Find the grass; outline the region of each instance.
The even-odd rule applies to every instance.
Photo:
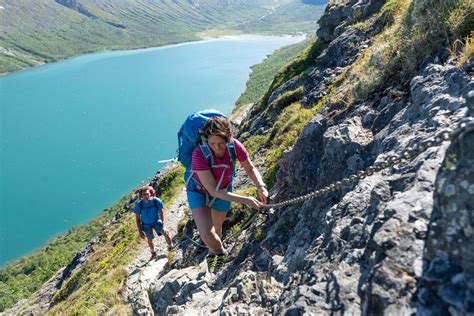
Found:
[[[466,64],[469,59],[473,56],[474,52],[474,38],[472,37],[466,37],[464,41],[458,40],[453,44],[453,48],[451,51],[452,55],[456,58],[456,63],[457,67],[461,67]]]
[[[173,251],[167,251],[167,263],[170,264],[172,263],[175,257],[175,252]]]
[[[180,220],[177,225],[177,233],[180,234],[182,233],[186,225],[189,220],[189,213],[187,212],[185,212],[183,216]]]
[[[278,163],[284,152],[286,150],[295,143],[304,127],[311,118],[316,115],[320,108],[325,102],[326,98],[323,98],[317,105],[310,109],[304,108],[298,101],[286,107],[279,115],[277,120],[269,132],[269,136],[267,144],[272,144],[265,157],[266,170],[263,176],[263,179],[267,186],[272,187],[276,182],[276,176],[278,169]]]
[[[212,38],[216,38],[224,36],[235,35],[240,35],[244,34],[242,32],[238,30],[226,29],[210,29],[197,33],[197,36],[203,38],[211,37]]]
[[[255,239],[258,241],[263,241],[261,240],[265,239],[266,235],[266,231],[261,227],[257,227],[255,233]]]
[[[278,98],[274,100],[269,104],[268,108],[272,110],[280,110],[292,103],[295,102],[299,101],[300,99],[304,94],[304,90],[303,86],[301,86],[296,89],[288,91],[278,96]]]
[[[159,183],[159,187],[157,189],[157,194],[163,202],[166,205],[170,204],[180,193],[184,185],[184,177],[185,169],[182,165],[178,165],[168,172],[161,179]]]
[[[264,159],[266,168],[263,178],[268,187],[272,187],[276,181],[276,176],[278,169],[278,162],[282,156],[285,150],[292,146],[296,141],[307,122],[315,115],[324,104],[329,96],[335,91],[332,88],[329,95],[321,99],[317,104],[310,108],[305,108],[297,101],[303,94],[303,87],[298,87],[297,89],[284,93],[278,98],[268,105],[267,109],[272,109],[278,112],[278,113],[271,129],[264,134],[253,136],[247,139],[244,144],[250,155],[254,155],[263,149],[266,150],[265,156],[260,159]]]
[[[242,204],[233,203],[232,210],[227,218],[225,222],[225,230],[223,231],[228,231],[227,235],[231,236],[236,234],[240,232],[241,228],[241,224],[246,222],[253,214],[253,210],[247,206]],[[248,196],[257,197],[257,189],[253,186],[249,186],[251,187],[238,188],[234,193],[244,196]]]
[[[444,54],[446,43],[463,43],[462,45],[450,44],[458,57],[458,65],[463,65],[472,54],[472,36],[468,33],[474,29],[474,3],[469,0],[449,0],[445,1],[437,0],[390,0],[383,7],[378,16],[390,16],[389,23],[381,34],[377,35],[373,40],[373,44],[364,52],[362,57],[353,66],[344,82],[352,82],[352,88],[350,92],[345,92],[347,100],[368,98],[372,92],[392,85],[396,82],[405,82],[412,77],[424,62]],[[377,20],[376,17],[361,23],[370,23]],[[363,24],[357,24],[356,27],[368,27]]]
[[[388,0],[378,15],[366,21],[361,21],[354,26],[367,30],[379,17],[386,16],[389,22],[383,31],[373,39],[372,44],[339,80],[338,87],[348,86],[355,100],[368,98],[375,90],[399,82],[407,82],[425,61],[438,55],[445,47],[446,42],[451,43],[452,51],[456,53],[458,66],[462,66],[473,53],[473,39],[469,32],[473,27],[473,1],[463,0]],[[123,266],[130,260],[137,245],[134,223],[129,217],[124,217],[119,225],[109,228],[104,234],[105,246],[98,251],[84,269],[77,272],[68,282],[55,299],[57,303],[51,313],[79,313],[92,314],[101,312],[105,305],[108,311],[124,309],[119,292],[124,280]],[[279,160],[285,151],[294,144],[307,123],[329,99],[332,103],[338,96],[334,91],[310,108],[304,108],[298,101],[303,92],[301,87],[285,93],[271,103],[268,102],[270,96],[277,88],[296,76],[301,76],[307,68],[315,65],[315,59],[324,47],[316,40],[308,45],[293,62],[287,64],[276,74],[259,104],[263,110],[272,111],[276,113],[272,128],[264,134],[250,137],[244,144],[252,156],[264,148],[267,154],[260,158],[265,160],[266,168],[264,179],[269,188],[275,183]],[[240,230],[241,225],[252,212],[246,206],[235,206],[229,221],[231,233]],[[16,268],[15,281],[20,283],[22,279],[43,268],[42,262],[34,264],[26,264]],[[175,170],[175,176],[162,182],[174,188],[162,193],[171,201],[179,191],[174,190],[181,184],[177,179],[179,172]],[[265,230],[257,228],[255,238],[262,241],[265,237]],[[244,195],[256,195],[255,188],[248,188],[238,192]],[[1,287],[4,274],[0,274],[0,297],[11,294]],[[52,261],[56,257],[47,257]],[[253,98],[258,98],[258,93]]]
[[[237,223],[235,224],[231,227],[230,232],[231,235],[235,235],[240,232],[240,223]]]
[[[309,39],[307,40],[281,48],[267,57],[262,63],[252,66],[252,71],[249,79],[246,84],[246,89],[236,101],[236,109],[240,108],[242,105],[250,103],[256,103],[259,99],[269,88],[276,72],[295,58],[305,48],[315,39]]]
[[[176,37],[169,34],[164,39],[154,33],[155,38],[150,37],[157,25],[148,25],[149,30],[141,32],[139,36],[124,33],[124,29],[117,29],[98,20],[91,23],[87,18],[56,4],[52,8],[47,0],[39,0],[26,9],[24,1],[12,2],[8,16],[0,10],[0,22],[7,35],[0,40],[0,46],[6,47],[17,56],[11,56],[0,52],[0,72],[11,71],[30,66],[40,62],[48,62],[82,53],[106,49],[119,49],[161,45],[166,43],[194,39],[189,30]],[[28,298],[60,268],[65,266],[88,241],[102,232],[104,224],[116,214],[122,212],[121,207],[129,199],[128,195],[89,224],[70,230],[68,234],[57,238],[35,254],[11,263],[0,271],[0,312],[11,306],[18,300]],[[113,273],[104,275],[104,270],[93,272],[92,267],[86,267],[71,278],[54,300],[60,306],[54,310],[58,311],[67,308],[63,300],[82,295],[75,292],[76,288],[87,297],[93,297],[94,292],[103,294],[112,288],[111,284],[120,284],[120,278],[112,280],[108,286],[109,277],[114,278],[122,274],[113,267]],[[134,247],[137,241],[133,233],[135,225],[133,221],[122,219],[119,225],[125,230],[110,237],[103,248],[108,250],[95,254],[102,258],[100,266],[108,268],[123,260],[122,264],[130,260],[131,256],[123,256],[121,251]],[[183,169],[176,169],[162,180],[163,185],[172,188],[159,193],[165,204],[174,199],[181,189]],[[76,306],[84,299],[72,299],[70,304],[77,307],[69,307],[75,312],[88,310],[98,312],[97,305],[84,304],[84,310]],[[277,59],[279,63],[301,49],[297,44],[285,52],[280,51]],[[97,16],[106,17],[104,11],[97,8],[87,8]],[[97,284],[90,284],[90,291],[83,290],[89,282],[84,278],[89,274]],[[126,20],[134,26],[130,29],[140,28],[142,21],[134,24],[129,15]],[[131,13],[126,9],[114,6],[113,9],[122,12],[126,15]],[[42,20],[42,26],[32,27],[38,20]],[[14,29],[22,27],[23,33],[16,33]],[[215,10],[213,14],[219,15],[221,11]],[[120,238],[125,238],[125,244],[121,243]],[[282,27],[281,32],[286,34],[286,29]],[[315,16],[311,15],[311,24]],[[30,16],[25,12],[35,13]],[[248,212],[243,212],[244,219]],[[104,301],[97,298],[98,303]],[[112,247],[115,243],[119,248]],[[89,268],[88,273],[83,273]]]
[[[266,148],[268,140],[268,135],[257,135],[251,137],[244,142],[244,145],[248,152],[249,152],[250,156],[253,156],[261,150],[259,149]]]
[[[317,39],[312,42],[291,62],[287,64],[278,71],[275,76],[269,88],[263,97],[261,104],[264,106],[266,105],[272,93],[284,83],[291,79],[300,74],[309,67],[313,66],[315,63],[316,57],[321,53],[325,46]]]

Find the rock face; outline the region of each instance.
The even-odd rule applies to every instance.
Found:
[[[351,0],[347,1],[331,1],[333,2],[326,7],[326,12],[318,22],[319,28],[317,34],[320,39],[326,42],[331,42],[338,36],[342,34],[343,30],[349,25],[355,22],[365,19],[379,10],[386,1],[387,0]]]
[[[322,312],[326,310],[367,314],[401,314],[415,312],[420,302],[416,290],[424,281],[429,264],[426,257],[428,231],[433,231],[431,216],[436,213],[436,195],[450,193],[449,213],[443,217],[444,225],[434,225],[437,237],[443,239],[447,228],[453,235],[452,242],[459,240],[456,234],[465,234],[463,244],[449,250],[458,254],[458,268],[447,253],[439,253],[439,244],[431,251],[436,262],[431,271],[452,272],[442,277],[451,278],[451,289],[438,290],[438,295],[444,297],[445,313],[460,287],[464,289],[458,306],[463,306],[459,311],[467,311],[471,293],[466,285],[473,247],[468,238],[472,223],[468,214],[472,214],[472,197],[468,192],[473,170],[467,144],[463,148],[465,169],[456,164],[458,172],[449,176],[457,187],[452,189],[447,182],[438,179],[443,176],[442,160],[446,157],[446,144],[430,149],[402,165],[364,179],[352,187],[318,200],[282,212],[271,226],[270,234],[263,243],[267,249],[285,249],[284,267],[275,267],[276,271],[286,271],[280,278],[286,285],[282,295],[287,303],[296,301],[295,308],[305,312]],[[474,82],[465,72],[451,65],[444,66],[431,64],[411,81],[410,98],[403,102],[404,107],[397,106],[398,101],[386,100],[376,108],[370,104],[360,106],[356,110],[330,122],[324,110],[307,125],[299,140],[280,162],[278,197],[284,199],[298,194],[293,188],[307,188],[311,190],[348,176],[407,147],[434,136],[442,129],[455,126],[467,113]],[[423,297],[426,310],[438,311],[427,300],[437,297],[427,290]],[[453,190],[465,190],[461,202],[454,197]],[[390,119],[382,109],[386,106],[394,106]],[[289,262],[300,262],[301,269],[287,269],[296,265]],[[285,235],[284,239],[275,239],[273,235]],[[309,288],[304,293],[299,290],[302,286]],[[280,306],[280,312],[287,312],[286,307]],[[466,134],[463,143],[470,144]],[[458,226],[451,224],[456,217]],[[380,121],[388,122],[382,128]],[[457,208],[452,206],[454,202],[460,204]],[[432,280],[437,285],[441,280]]]
[[[473,247],[472,191],[473,187],[473,131],[440,146],[432,147],[399,165],[375,174],[339,191],[316,200],[274,211],[259,217],[243,237],[244,243],[238,255],[216,276],[207,275],[202,260],[206,251],[190,244],[183,248],[183,258],[197,258],[198,265],[185,260],[163,275],[149,288],[151,303],[156,314],[238,314],[270,313],[275,314],[335,314],[394,315],[418,313],[425,315],[472,313]],[[440,131],[457,125],[464,117],[471,115],[474,82],[465,71],[449,64],[429,64],[411,80],[408,91],[395,98],[390,91],[341,115],[328,120],[328,110],[324,109],[308,123],[297,142],[281,159],[277,186],[271,191],[276,201],[293,197],[337,181],[420,142],[435,137]],[[264,227],[267,236],[259,243],[252,232],[257,227]]]
[[[415,313],[426,315],[450,314],[461,315],[473,312],[474,223],[473,212],[474,175],[473,130],[439,146],[431,146],[414,157],[320,198],[259,215],[240,238],[242,247],[219,275],[211,277],[205,273],[205,267],[191,262],[191,257],[201,264],[206,251],[190,244],[182,249],[182,262],[176,264],[149,288],[153,309],[156,314],[181,314],[192,313],[215,314],[247,314],[264,313],[297,315],[308,314],[404,315]],[[323,108],[306,126],[294,146],[286,151],[279,163],[277,182],[271,193],[273,200],[278,202],[310,192],[354,174],[437,135],[441,131],[455,127],[467,116],[473,116],[474,81],[468,73],[473,61],[463,68],[457,68],[448,61],[442,64],[430,63],[422,67],[415,77],[397,87],[374,93],[371,97],[346,109]],[[346,5],[336,5],[329,8],[320,23],[319,37],[329,42],[317,61],[317,66],[306,71],[303,77],[294,77],[269,96],[271,101],[303,84],[302,104],[310,107],[327,95],[331,85],[331,77],[340,73],[358,57],[373,35],[382,29],[383,21],[367,33],[363,33],[340,22],[369,16],[383,5],[385,1],[348,1]],[[268,110],[262,114],[256,106],[242,123],[242,129],[251,134],[265,133],[276,114]],[[257,227],[267,232],[262,240],[256,240]]]
[[[474,132],[464,134],[453,142],[448,148],[441,168],[436,179],[436,190],[434,194],[434,205],[429,224],[430,229],[424,251],[423,262],[423,271],[418,294],[418,301],[421,306],[419,314],[426,315],[449,313],[465,314],[474,312],[474,254],[473,250],[474,238],[474,169]],[[471,81],[470,91],[466,98],[470,106],[468,116],[474,116],[474,86]]]

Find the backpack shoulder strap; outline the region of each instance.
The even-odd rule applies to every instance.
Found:
[[[235,170],[235,166],[237,157],[236,153],[235,144],[232,138],[231,140],[229,140],[227,148],[228,148],[229,154]]]
[[[158,205],[157,200],[156,198],[153,199],[154,207],[158,209]]]
[[[201,141],[200,148],[207,160],[210,168],[211,167],[212,167],[214,163],[214,159],[208,144],[206,139],[203,137],[202,136]]]

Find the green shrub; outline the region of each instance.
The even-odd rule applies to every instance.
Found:
[[[257,227],[255,233],[255,239],[258,241],[263,241],[261,240],[265,239],[266,235],[266,231],[262,228],[261,227]]]
[[[267,57],[262,63],[252,66],[252,72],[249,79],[246,84],[246,89],[238,99],[236,102],[237,109],[241,107],[242,105],[250,103],[256,103],[264,93],[268,90],[277,71],[294,59],[297,55],[301,53],[303,49],[307,47],[315,39],[309,39],[298,43],[281,48]]]
[[[288,91],[282,94],[276,99],[269,104],[269,108],[275,109],[277,110],[281,110],[285,107],[295,102],[298,102],[300,99],[304,94],[304,90],[303,86],[301,86],[294,90]]]
[[[300,103],[296,102],[286,107],[278,116],[277,120],[274,124],[272,129],[269,133],[269,137],[268,144],[272,144],[265,157],[266,170],[263,176],[265,182],[270,188],[276,183],[276,174],[278,170],[278,163],[284,152],[286,150],[294,144],[306,124],[319,110],[326,100],[327,96],[321,100],[312,108],[308,109],[303,107]]]
[[[187,212],[185,212],[183,216],[180,220],[177,225],[177,230],[178,234],[181,234],[183,231],[187,222],[188,222],[189,218],[189,213]]]
[[[241,226],[240,228],[240,223],[237,223],[233,225],[230,230],[230,234],[233,235],[234,235],[240,232]]]
[[[243,144],[251,156],[255,155],[260,149],[266,147],[268,139],[268,135],[257,135],[251,137],[246,140]]]
[[[184,184],[184,174],[185,170],[182,165],[177,165],[165,175],[159,182],[159,186],[156,193],[166,206],[171,200],[174,200],[180,192]]]
[[[297,58],[290,63],[286,65],[278,71],[273,80],[269,88],[263,98],[262,104],[266,105],[271,94],[279,87],[284,83],[296,76],[301,74],[305,70],[316,63],[316,57],[321,53],[325,46],[317,39],[309,45],[299,54]]]

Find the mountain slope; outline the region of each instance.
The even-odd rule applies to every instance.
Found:
[[[141,0],[135,1],[121,0],[117,1],[105,0],[1,0],[0,4],[4,9],[0,9],[0,73],[12,71],[45,62],[49,62],[85,53],[105,50],[126,49],[157,46],[200,39],[196,33],[205,34],[210,31],[227,33],[244,32],[256,32],[281,34],[295,32],[304,32],[314,29],[314,15],[322,12],[324,4],[305,4],[297,0],[283,0],[277,1],[263,0],[252,2],[241,0],[225,1],[221,0],[191,1],[180,0],[152,1]],[[281,16],[281,12],[291,12],[285,15],[285,22],[272,26],[273,20],[267,20],[278,13],[277,19]]]
[[[463,137],[455,136],[450,143],[438,138],[440,144],[427,148],[426,140],[434,140],[441,131],[457,127],[464,117],[473,117],[474,91],[471,27],[472,23],[472,2],[464,1],[449,2],[412,0],[372,1],[352,1],[330,5],[320,22],[319,39],[296,60],[278,73],[270,89],[239,127],[239,137],[249,149],[268,183],[274,183],[271,193],[274,202],[285,201],[352,176],[350,184],[324,191],[318,198],[260,213],[237,206],[228,221],[224,238],[229,251],[229,262],[222,273],[212,277],[205,273],[203,261],[206,251],[188,241],[189,236],[197,237],[190,222],[184,230],[182,255],[148,287],[151,308],[157,313],[188,313],[357,314],[369,315],[418,313],[425,315],[474,312],[472,286],[473,222],[470,218],[474,201],[468,191],[474,180],[472,120]],[[407,158],[390,168],[391,157],[403,153]],[[374,165],[384,171],[378,172],[368,169],[371,176],[353,176]],[[413,153],[404,150],[421,143],[424,149]],[[463,41],[463,49],[455,50],[451,44]],[[238,180],[239,190],[247,183]]]

